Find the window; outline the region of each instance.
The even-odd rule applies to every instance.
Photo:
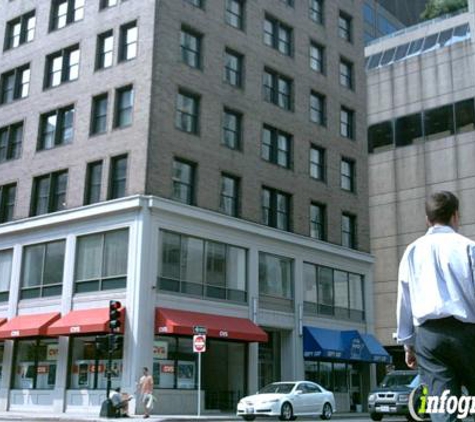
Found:
[[[455,103],[455,109],[456,129],[457,133],[475,130],[475,115],[474,98],[465,100]]]
[[[322,94],[312,91],[310,94],[310,120],[315,123],[321,126],[326,126],[326,97]]]
[[[259,294],[287,299],[293,299],[294,294],[293,277],[293,262],[291,259],[266,253],[260,252],[259,255]]]
[[[239,214],[239,178],[229,175],[223,173],[221,177],[220,207],[220,211],[228,215],[237,217]]]
[[[341,38],[349,42],[352,42],[352,17],[340,11],[338,21],[338,33]]]
[[[34,178],[33,184],[32,201],[30,216],[34,216],[43,214],[62,210],[66,208],[66,195],[68,172],[66,171],[59,171]]]
[[[325,181],[325,149],[315,146],[311,146],[310,151],[310,177],[318,180]]]
[[[353,192],[355,191],[355,163],[353,160],[342,158],[341,163],[341,188],[348,191]]]
[[[324,0],[309,0],[309,18],[319,24],[323,24],[324,22]]]
[[[263,159],[270,162],[286,168],[291,168],[291,152],[292,136],[275,128],[266,125],[263,127],[262,142],[262,146],[261,155]]]
[[[290,231],[290,208],[291,196],[283,192],[273,189],[264,187],[262,190],[262,212],[263,224],[283,230]]]
[[[199,134],[199,110],[200,98],[196,95],[189,93],[180,90],[177,97],[177,102],[176,117],[175,124],[177,128],[185,132],[195,134]]]
[[[196,32],[186,28],[182,27],[181,32],[180,40],[181,56],[183,62],[191,67],[196,68],[201,68],[201,51],[202,35]]]
[[[282,1],[287,5],[291,7],[294,7],[294,0],[280,0]]]
[[[325,49],[323,46],[313,42],[311,42],[310,47],[310,68],[315,71],[324,75],[325,71]]]
[[[51,31],[59,29],[64,27],[67,25],[83,19],[84,17],[84,8],[85,0],[53,0],[51,12],[50,29]]]
[[[278,20],[272,17],[266,16],[264,22],[264,43],[269,46],[288,56],[292,55],[292,29]]]
[[[350,139],[354,139],[354,111],[342,106],[340,112],[340,135],[346,138]]]
[[[43,114],[40,117],[39,141],[38,142],[37,150],[51,149],[57,146],[67,144],[71,142],[73,137],[73,124],[75,111],[74,104],[66,107]]]
[[[120,198],[126,196],[127,169],[127,155],[122,155],[120,156],[114,157],[111,159],[110,170],[110,177],[108,199],[113,199]]]
[[[114,289],[125,289],[127,280],[128,258],[128,250],[129,236],[128,229],[122,229],[120,230],[112,231],[83,236],[77,238],[74,286],[75,293],[81,293],[99,291]]]
[[[23,137],[23,122],[19,122],[0,128],[0,163],[7,161],[16,159],[20,157],[21,150]]]
[[[342,246],[350,248],[356,249],[357,244],[356,237],[356,216],[344,213],[342,215]]]
[[[128,0],[100,0],[100,10],[116,6],[120,3],[126,2]]]
[[[341,58],[340,61],[340,67],[339,65],[340,73],[340,85],[341,85],[347,88],[352,89],[354,88],[353,73],[353,64],[345,59]]]
[[[98,35],[97,40],[96,65],[95,66],[96,70],[103,69],[107,68],[112,66],[113,62],[113,47],[114,41],[113,32],[114,31],[110,30]]]
[[[269,69],[264,69],[264,79],[263,84],[265,101],[272,103],[286,110],[291,110],[293,105],[292,102],[292,80],[277,73]]]
[[[452,104],[424,111],[424,133],[427,140],[437,139],[450,136],[455,133],[454,120],[454,108]]]
[[[0,80],[0,87],[1,92],[0,103],[3,104],[9,103],[19,99],[27,97],[29,93],[30,77],[30,65],[28,64],[9,71],[2,74]]]
[[[316,203],[311,203],[310,208],[310,237],[320,240],[326,240],[326,208],[324,205]]]
[[[35,12],[34,10],[7,22],[6,27],[4,50],[16,48],[25,43],[32,41],[34,38],[36,22]]]
[[[420,141],[423,139],[422,130],[422,117],[421,113],[417,113],[405,116],[397,118],[395,124],[396,142],[396,146],[403,146],[412,144],[416,141]]]
[[[62,292],[63,274],[65,251],[65,240],[51,242],[32,245],[24,247],[22,263],[20,299],[27,299],[54,296],[60,296]]]
[[[107,335],[95,336],[70,336],[71,345],[70,350],[70,363],[68,369],[68,375],[69,385],[68,389],[73,390],[102,390],[107,388],[107,374],[105,370],[100,370],[94,373],[94,368],[106,368],[108,363],[108,352],[107,347],[100,347],[101,343],[96,340],[101,339],[108,341]],[[111,370],[111,391],[120,386],[122,377],[123,363],[123,346],[112,353]],[[123,337],[117,337],[118,340]]]
[[[195,201],[195,165],[178,159],[175,159],[173,163],[173,176],[172,180],[173,188],[172,198],[175,200],[183,203],[192,205]]]
[[[18,340],[14,352],[14,361],[12,371],[12,383],[14,389],[43,390],[53,390],[55,387],[57,360],[51,360],[49,353],[58,353],[59,349],[57,338],[51,340],[36,338],[37,339]]]
[[[119,49],[119,62],[126,61],[133,59],[137,56],[138,40],[138,32],[137,23],[134,21],[121,26],[120,28]]]
[[[108,98],[108,94],[106,93],[93,97],[92,101],[91,114],[91,119],[90,134],[93,135],[104,133],[107,131],[107,118]]]
[[[102,181],[102,168],[103,164],[102,161],[95,161],[97,162],[88,163],[86,172],[86,176],[84,204],[87,205],[99,202],[100,198]]]
[[[186,2],[196,7],[200,8],[204,8],[204,0],[186,0]]]
[[[62,50],[58,51],[47,56],[46,60],[45,81],[45,88],[55,87],[65,82],[78,79],[79,75],[79,66],[80,52],[79,45],[75,45]]]
[[[16,198],[16,183],[0,186],[0,223],[8,222],[13,220],[14,209]]]
[[[133,86],[129,85],[116,90],[115,99],[115,111],[114,128],[121,128],[129,126],[132,124],[133,113],[134,97],[134,91]]]
[[[9,298],[10,285],[13,254],[13,249],[8,249],[0,251],[0,302],[8,302]]]
[[[373,125],[368,128],[368,148],[370,153],[375,152],[378,150],[385,150],[393,147],[393,125],[392,121],[386,121]]]
[[[160,290],[169,291],[238,302],[247,302],[247,253],[245,249],[215,241],[201,239],[181,234],[164,231],[160,231],[159,274],[158,286]]]
[[[242,114],[238,112],[233,111],[229,109],[225,109],[223,119],[223,144],[228,147],[232,149],[241,149],[242,119]]]
[[[226,0],[225,20],[227,24],[235,28],[243,30],[244,26],[244,0]]]
[[[240,54],[233,51],[229,49],[225,49],[225,64],[224,81],[235,87],[243,87],[243,65],[244,57]]]

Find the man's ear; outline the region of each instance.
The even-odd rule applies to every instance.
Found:
[[[426,225],[427,227],[431,227],[431,224],[426,214],[425,219]]]

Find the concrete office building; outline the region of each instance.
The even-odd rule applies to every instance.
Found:
[[[374,363],[389,359],[373,337],[372,260],[369,251],[365,84],[361,2],[313,0],[309,2],[221,0],[54,0],[50,1],[16,0],[0,4],[0,35],[3,39],[0,66],[0,278],[1,354],[0,409],[52,408],[59,412],[97,411],[105,393],[105,356],[95,339],[108,332],[108,302],[114,298],[124,305],[123,346],[113,353],[112,384],[132,393],[144,365],[153,369],[160,413],[196,411],[197,359],[192,350],[193,326],[206,326],[209,340],[203,359],[203,409],[234,409],[239,397],[273,380],[312,378],[335,391],[340,411],[356,407],[370,387]]]
[[[407,29],[396,36],[372,44],[366,48],[368,96],[369,187],[371,232],[371,249],[375,257],[375,321],[377,337],[393,355],[397,364],[403,366],[403,351],[392,338],[396,328],[395,313],[398,263],[407,245],[425,232],[424,202],[430,193],[442,189],[453,190],[461,199],[461,233],[475,239],[475,219],[473,214],[475,177],[473,162],[475,143],[474,97],[475,93],[473,36],[475,3],[471,0],[469,11],[442,20],[438,19]]]

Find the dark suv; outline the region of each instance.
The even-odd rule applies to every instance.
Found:
[[[396,370],[386,375],[379,387],[370,392],[368,399],[368,410],[373,421],[381,421],[384,415],[404,415],[410,422],[412,419],[409,413],[408,405],[410,392],[420,384],[417,371],[407,370]]]

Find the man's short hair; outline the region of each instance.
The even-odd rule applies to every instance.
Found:
[[[452,216],[459,210],[459,202],[457,197],[452,193],[448,191],[440,191],[432,194],[427,201],[425,208],[428,221],[432,224],[438,223],[448,225]]]
[[[121,388],[120,390],[120,387],[119,387],[115,388],[116,393],[117,392],[120,392]]]
[[[143,371],[149,372],[148,371],[148,367],[143,367]]]

